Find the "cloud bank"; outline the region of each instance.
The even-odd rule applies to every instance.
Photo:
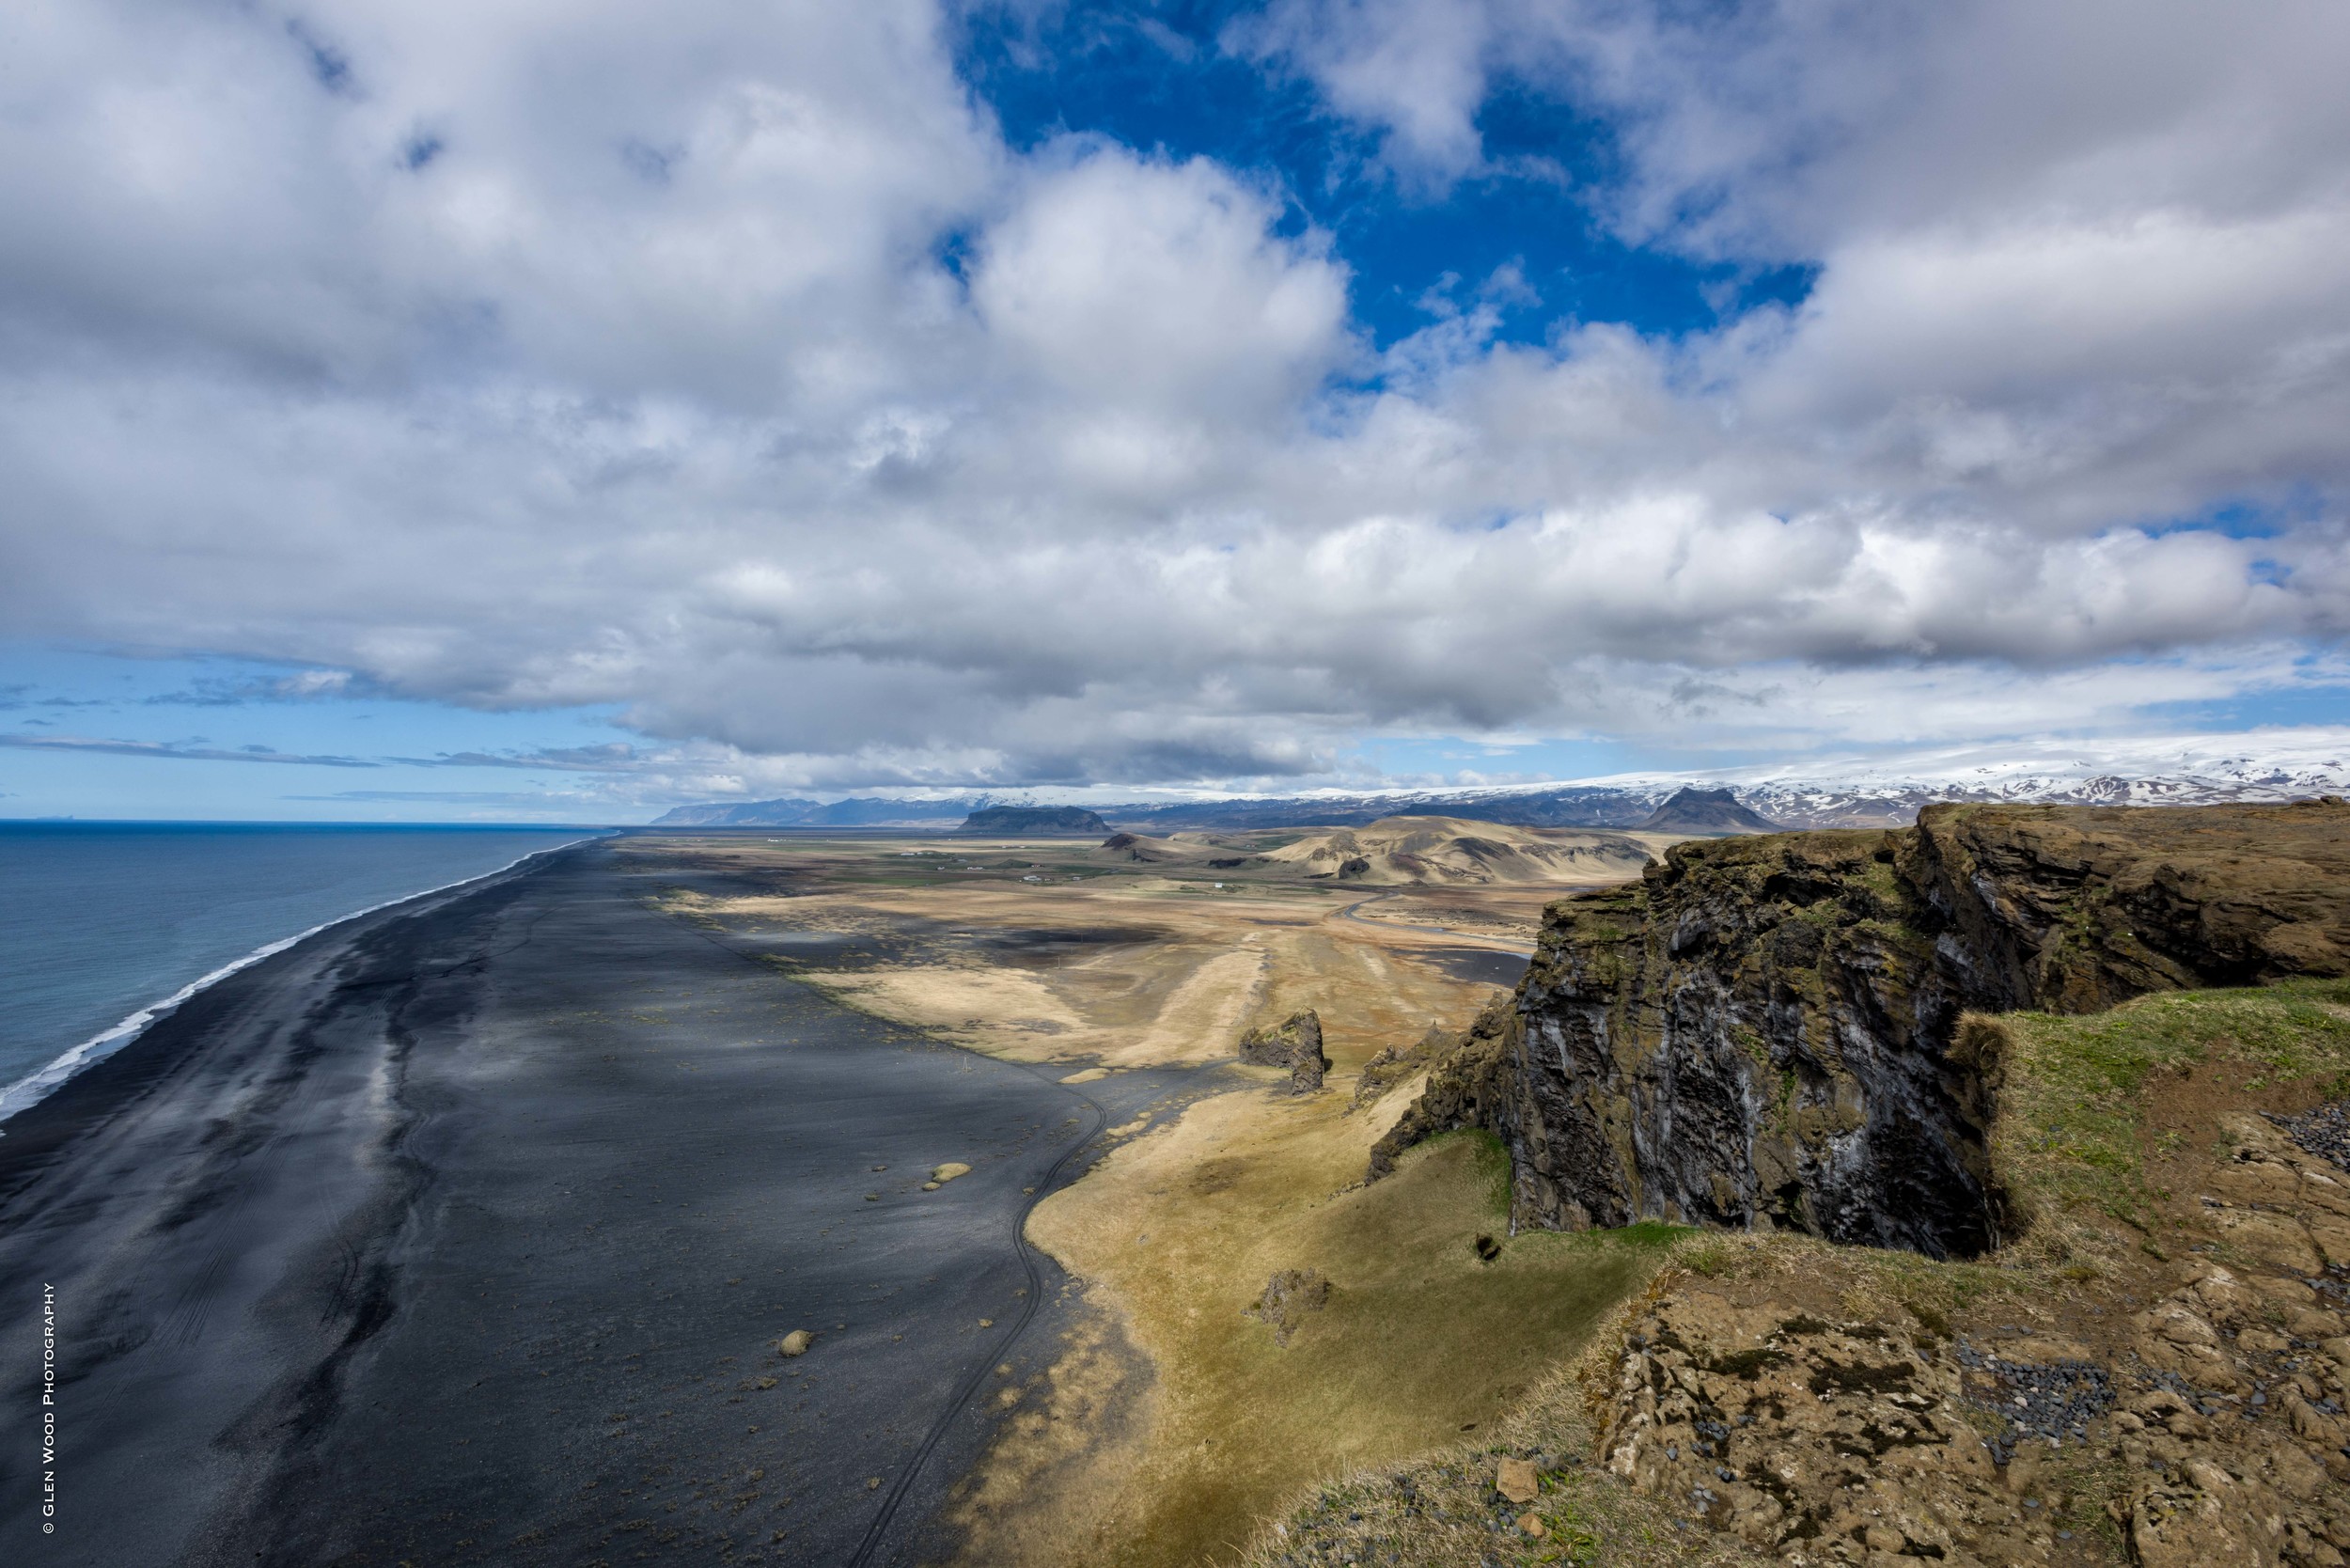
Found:
[[[1314,90],[1334,133],[1366,137],[1407,200],[1507,173],[1486,151],[1480,116],[1499,93],[1558,101],[1608,128],[1606,171],[1526,198],[1579,201],[1630,243],[1719,262],[1817,269],[1810,295],[1676,337],[1560,319],[1541,343],[1505,342],[1480,306],[1382,348],[1355,323],[1354,265],[1264,172],[1073,133],[1016,151],[955,71],[956,15],[910,0],[557,9],[491,1],[173,7],[127,0],[30,0],[0,83],[0,319],[1,610],[16,635],[299,664],[373,691],[488,709],[617,703],[648,744],[739,760],[748,788],[1260,779],[1324,775],[1364,732],[1601,734],[1744,747],[1908,744],[2127,724],[2149,705],[2335,685],[2350,603],[2342,504],[2350,472],[2350,108],[2329,68],[2350,55],[2350,14],[2338,5],[1739,5],[1660,22],[1657,8],[1506,0],[1285,0],[1228,24],[1216,46]]]

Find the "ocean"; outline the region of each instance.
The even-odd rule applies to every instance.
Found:
[[[593,835],[579,828],[0,822],[0,1118],[34,1102],[71,1070],[134,1039],[143,1012],[274,946],[366,909],[492,872],[523,857]]]

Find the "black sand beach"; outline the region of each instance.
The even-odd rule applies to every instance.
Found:
[[[1026,1205],[1080,1171],[1092,1136],[1183,1085],[1185,1074],[1134,1073],[1086,1085],[956,1050],[831,1004],[744,952],[645,904],[654,891],[713,875],[656,868],[603,843],[341,927],[225,981],[8,1126],[0,1143],[0,1561],[129,1564],[902,1562],[937,1553],[936,1505],[986,1440],[1000,1362],[1020,1379],[1041,1367],[1069,1312],[1058,1269],[1014,1244]],[[55,1288],[57,1359],[55,1533],[40,1520],[40,1300]],[[775,1341],[797,1326],[818,1331],[813,1351],[786,1361]],[[974,1168],[933,1193],[919,1190],[932,1167],[953,1160]]]

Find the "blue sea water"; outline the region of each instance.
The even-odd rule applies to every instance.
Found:
[[[489,873],[525,856],[591,835],[577,828],[0,822],[0,1118],[53,1088],[47,1070],[76,1051],[92,1059],[135,1036],[136,1027],[106,1039],[135,1016],[258,951],[365,909]]]

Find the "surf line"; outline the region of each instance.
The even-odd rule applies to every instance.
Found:
[[[407,902],[446,893],[503,875],[534,859],[615,835],[594,834],[530,853],[489,871],[388,900],[337,917],[284,938],[264,945],[187,984],[166,997],[139,1010],[113,1027],[74,1046],[40,1069],[0,1090],[0,1121],[38,1103],[79,1072],[128,1045],[154,1023],[169,1015],[198,994],[231,976],[333,928]]]

